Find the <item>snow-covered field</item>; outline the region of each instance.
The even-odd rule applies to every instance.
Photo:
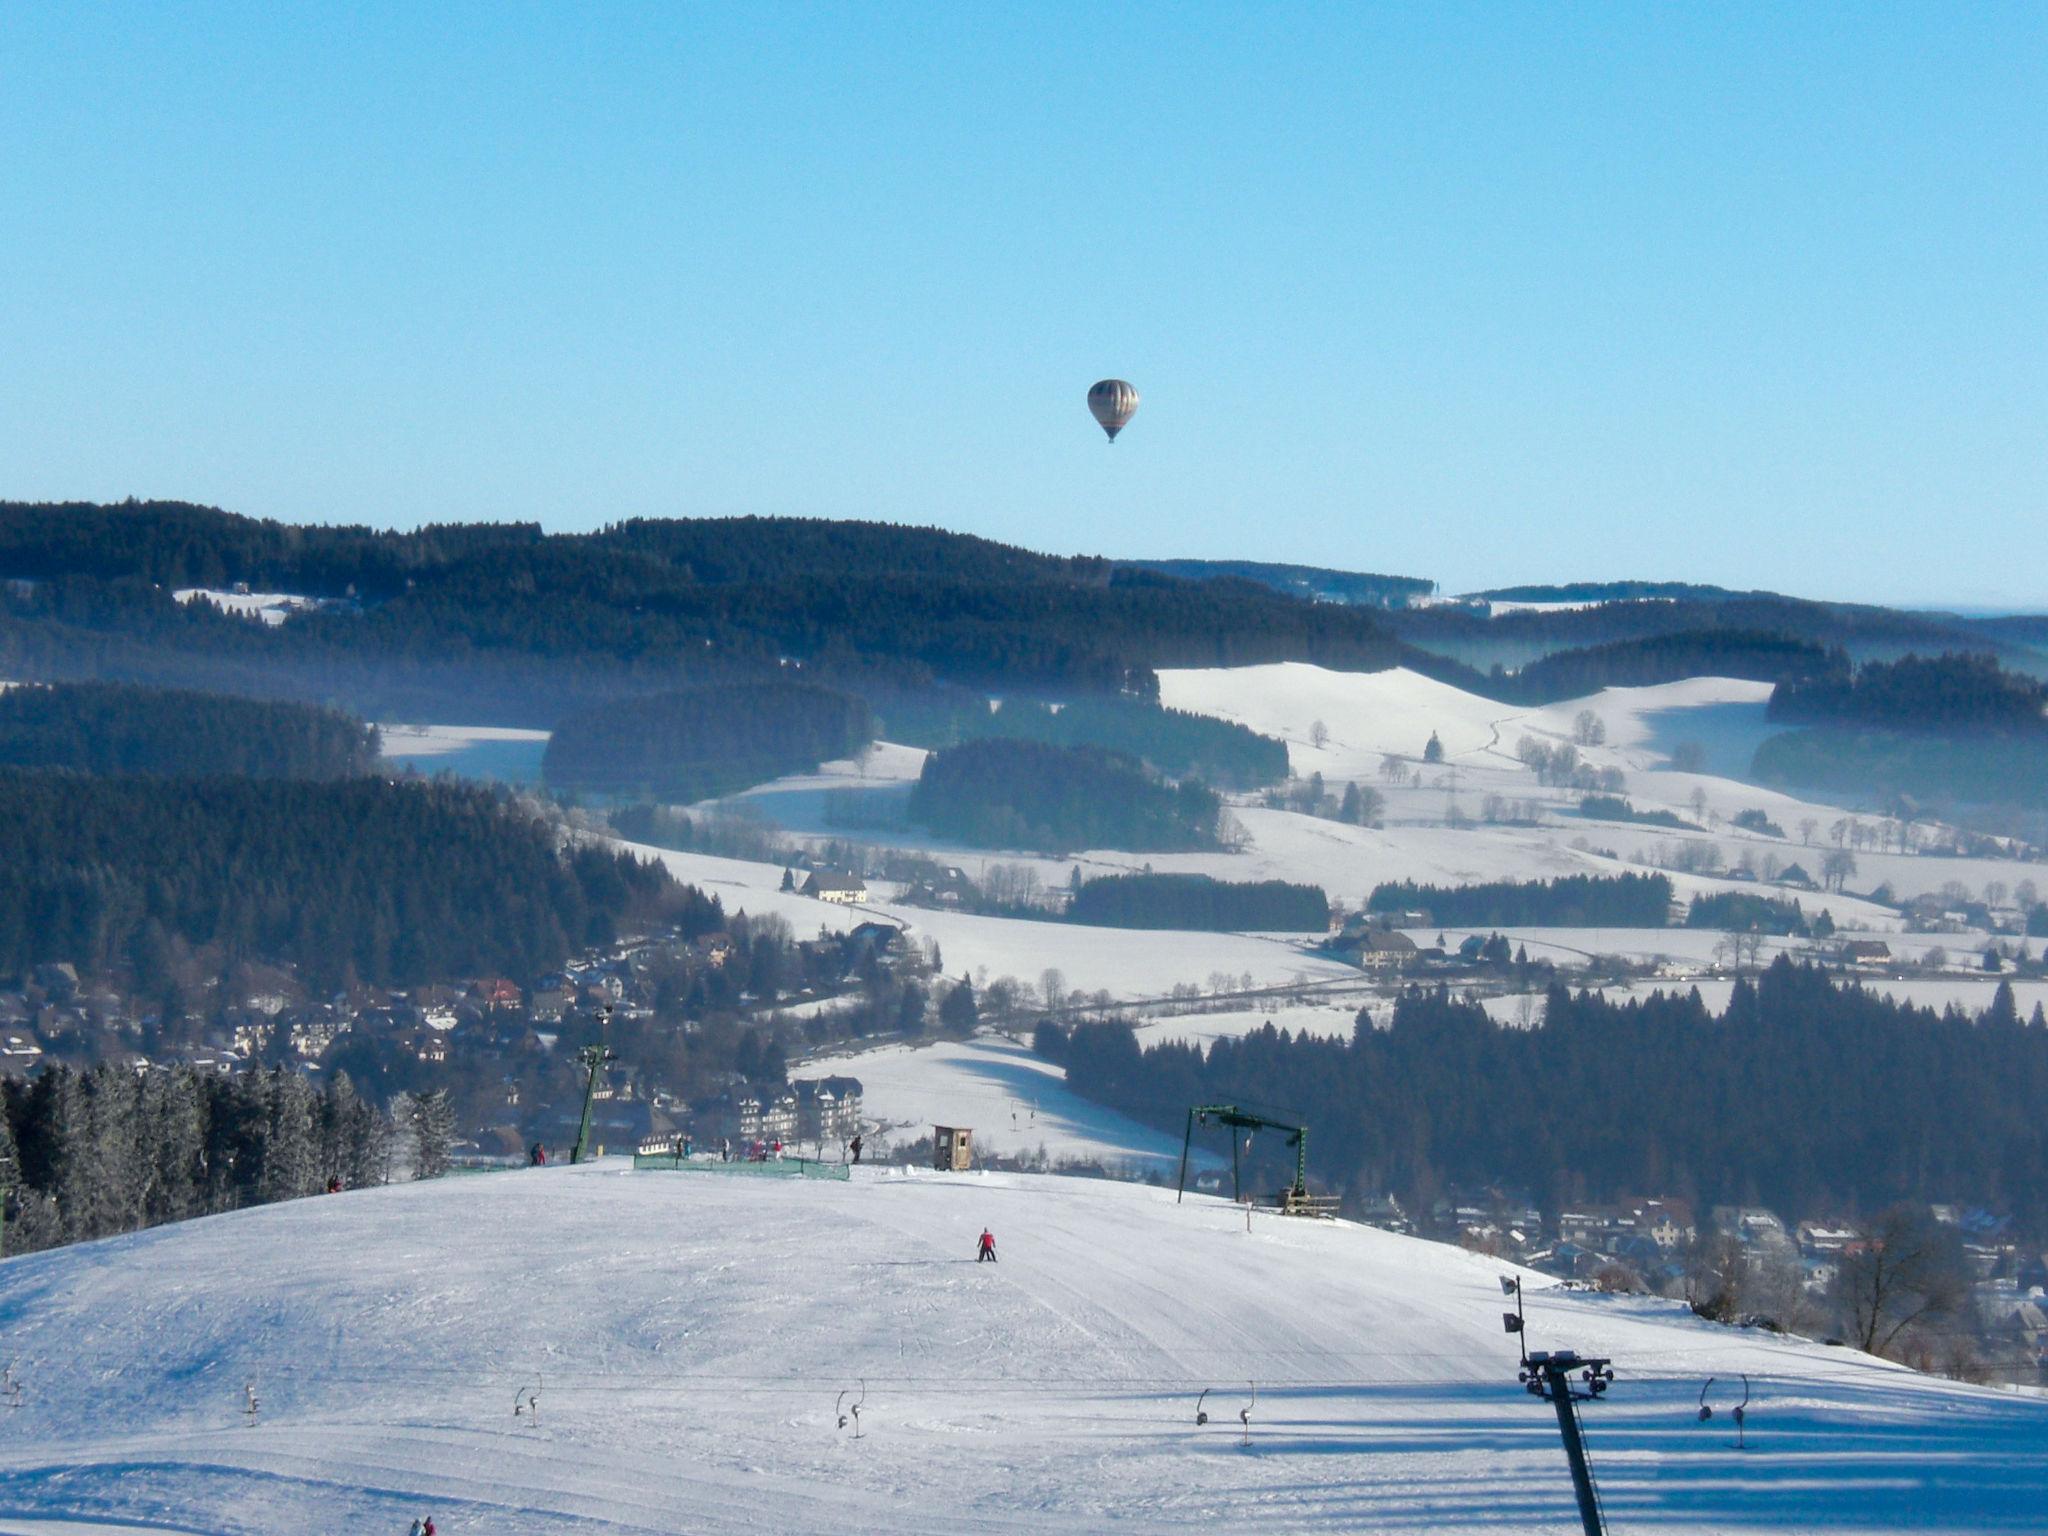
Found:
[[[293,613],[313,611],[322,605],[319,599],[294,594],[267,592],[263,593],[189,588],[174,590],[173,597],[178,603],[207,602],[227,613],[256,619],[268,626],[282,625]]]
[[[613,1162],[365,1191],[219,1217],[0,1264],[0,1310],[20,1399],[0,1440],[0,1533],[175,1532],[236,1536],[403,1531],[420,1514],[448,1533],[822,1533],[941,1528],[971,1532],[1480,1531],[1562,1536],[1579,1528],[1552,1411],[1517,1387],[1494,1262],[1366,1228],[1243,1214],[1222,1202],[1098,1180],[863,1171],[848,1185],[626,1171]],[[1529,1344],[1611,1355],[1618,1382],[1585,1416],[1595,1472],[1614,1531],[2033,1531],[2048,1503],[2048,1404],[1918,1377],[1843,1350],[1713,1327],[1666,1303],[1530,1290]],[[1747,1372],[1753,1387],[1744,1453],[1725,1420],[1696,1422],[1701,1383]],[[975,1233],[994,1230],[1000,1263],[972,1262]]]
[[[1010,976],[1035,983],[1046,969],[1060,969],[1070,989],[1110,992],[1116,999],[1162,996],[1182,982],[1204,983],[1214,973],[1263,987],[1357,975],[1352,967],[1306,952],[1300,944],[1283,938],[1181,931],[1138,931],[970,915],[873,901],[859,905],[837,905],[779,891],[781,866],[625,843],[643,856],[658,859],[679,878],[720,897],[727,913],[771,913],[787,920],[798,937],[808,937],[822,926],[839,933],[862,921],[883,921],[901,927],[914,943],[930,938],[939,944],[947,975]]]
[[[381,756],[388,762],[414,766],[426,773],[449,771],[464,777],[524,785],[538,784],[549,732],[525,728],[436,724],[380,723]]]
[[[1270,1006],[1215,1012],[1200,1012],[1149,1018],[1137,1024],[1134,1032],[1141,1045],[1148,1046],[1175,1041],[1206,1047],[1216,1039],[1239,1037],[1270,1024],[1293,1035],[1348,1039],[1353,1031],[1363,996],[1352,995],[1341,1001],[1316,1000],[1295,1006]]]
[[[971,1127],[978,1148],[1001,1156],[1044,1154],[1051,1160],[1071,1159],[1098,1162],[1113,1173],[1129,1176],[1172,1172],[1180,1157],[1180,1142],[1073,1094],[1066,1088],[1062,1069],[1034,1055],[1027,1046],[992,1034],[965,1041],[947,1041],[925,1046],[894,1045],[859,1053],[814,1059],[792,1072],[799,1077],[826,1070],[859,1078],[864,1112],[891,1142],[914,1142],[939,1124]]]

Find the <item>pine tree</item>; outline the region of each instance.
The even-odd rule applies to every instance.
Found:
[[[971,980],[964,976],[946,995],[940,1006],[940,1022],[946,1029],[962,1034],[970,1032],[978,1022],[978,1008]]]
[[[415,1179],[436,1178],[446,1173],[450,1165],[450,1149],[453,1136],[453,1109],[445,1089],[413,1093],[406,1095],[406,1119],[414,1141],[413,1170]]]
[[[18,1152],[11,1121],[11,1114],[4,1103],[0,1103],[0,1257],[4,1257],[10,1247],[8,1224],[12,1222],[15,1193],[20,1184],[20,1168]]]
[[[1347,784],[1339,809],[1339,819],[1345,823],[1353,825],[1361,825],[1365,821],[1359,787],[1355,781]]]
[[[298,1072],[282,1068],[263,1075],[261,1091],[267,1102],[268,1134],[260,1197],[266,1202],[298,1198],[318,1189],[318,1151],[315,1139],[316,1101],[311,1087]]]

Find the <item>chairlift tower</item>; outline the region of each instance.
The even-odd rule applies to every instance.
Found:
[[[1306,1209],[1309,1199],[1305,1181],[1307,1126],[1266,1117],[1233,1105],[1204,1105],[1191,1107],[1188,1113],[1176,1203],[1184,1194],[1193,1132],[1198,1122],[1205,1126],[1212,1120],[1232,1131],[1233,1200],[1241,1200],[1240,1148],[1235,1133],[1238,1129],[1253,1131],[1263,1128],[1287,1132],[1287,1143],[1297,1151],[1296,1175],[1292,1187],[1282,1193],[1282,1209]]]
[[[1503,1276],[1500,1281],[1503,1292],[1517,1300],[1516,1312],[1503,1314],[1504,1330],[1517,1336],[1522,1356],[1517,1378],[1531,1395],[1552,1404],[1558,1420],[1580,1514],[1583,1536],[1605,1536],[1604,1519],[1584,1442],[1577,1404],[1601,1400],[1615,1376],[1607,1357],[1582,1357],[1572,1350],[1530,1352],[1527,1347],[1519,1276]]]
[[[587,1068],[586,1088],[577,1138],[572,1149],[570,1161],[573,1165],[582,1162],[588,1147],[595,1092],[604,1066],[618,1059],[602,1040],[584,1048],[577,1057]],[[611,1008],[608,1003],[604,1010],[605,1021],[608,1026]]]

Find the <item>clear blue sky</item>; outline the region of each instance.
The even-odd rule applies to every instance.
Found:
[[[1435,577],[1451,588],[1600,576],[1679,577],[1876,600],[2048,604],[2048,6],[1212,5],[28,5],[0,11],[0,497],[184,497],[293,521],[529,518],[570,530],[629,515],[789,513],[931,522],[1058,551],[1283,559]],[[1135,381],[1144,407],[1113,449],[1084,413],[1085,387],[1104,374]]]

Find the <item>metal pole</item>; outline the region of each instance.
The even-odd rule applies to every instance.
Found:
[[[1241,1201],[1241,1183],[1239,1169],[1240,1146],[1235,1134],[1236,1129],[1241,1127],[1231,1126],[1230,1131],[1232,1139],[1233,1157],[1233,1201]]]
[[[1181,1203],[1184,1193],[1195,1113],[1191,1107],[1188,1115],[1179,1178],[1176,1203]]]
[[[571,1154],[571,1165],[582,1162],[588,1143],[596,1082],[607,1054],[603,1045],[593,1045],[584,1051],[583,1056],[588,1068],[586,1089],[578,1135]]]
[[[1604,1528],[1571,1389],[1568,1366],[1560,1363],[1544,1363],[1543,1369],[1560,1427],[1580,1512],[1584,1536],[1604,1536]]]

